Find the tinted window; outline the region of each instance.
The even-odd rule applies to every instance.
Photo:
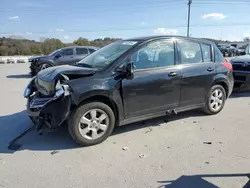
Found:
[[[220,50],[215,46],[214,48],[215,58],[215,62],[220,62],[218,63],[225,61],[225,59],[222,54]]]
[[[182,63],[184,64],[197,63],[201,63],[202,61],[202,55],[200,45],[201,44],[189,41],[181,41],[180,40],[179,45],[181,52]]]
[[[202,52],[203,56],[203,60],[204,62],[208,62],[212,61],[211,50],[211,46],[206,44],[201,44]]]
[[[85,48],[76,48],[76,55],[84,55],[88,54],[88,50]]]
[[[89,49],[89,52],[92,53],[96,51],[97,50],[91,49]]]
[[[62,54],[62,55],[67,56],[72,56],[73,54],[73,49],[67,49],[63,51]]]
[[[175,64],[174,57],[174,46],[172,41],[166,40],[158,40],[160,41],[153,42],[142,48],[132,55],[132,60],[134,63],[136,69],[143,69],[159,67],[170,66]]]

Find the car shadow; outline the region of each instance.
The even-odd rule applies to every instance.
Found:
[[[250,188],[250,173],[245,173],[247,174],[214,174],[208,175],[210,174],[198,175],[186,176],[182,176],[175,180],[171,181],[159,181],[157,182],[164,185],[159,186],[159,188],[201,188],[217,188],[219,187],[210,182],[204,179],[205,178],[223,178],[242,177],[248,177],[248,181],[246,183],[243,187],[244,188]]]
[[[63,126],[53,132],[47,132],[41,135],[40,135],[35,131],[30,132],[18,141],[22,146],[19,150],[47,151],[48,150],[63,150],[81,147],[73,141],[69,134],[67,130],[67,126]],[[15,150],[9,150],[8,147],[9,143],[16,137],[18,136],[27,129],[33,125],[33,124],[27,115],[25,111],[22,111],[17,113],[4,116],[0,116],[0,153],[15,153]],[[111,136],[121,134],[139,129],[141,129],[152,126],[159,126],[160,124],[181,119],[183,118],[199,116],[203,116],[202,113],[191,111],[189,112],[182,113],[177,116],[173,117],[169,117],[165,116],[166,117],[157,118],[146,121],[136,123],[119,127],[116,128]],[[166,126],[168,124],[163,124]]]
[[[19,74],[15,75],[9,75],[5,77],[10,78],[14,78],[18,79],[27,78],[31,78],[33,77],[29,74]]]

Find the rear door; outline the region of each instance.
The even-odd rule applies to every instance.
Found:
[[[64,50],[63,50],[60,55],[60,57],[59,57],[55,60],[57,64],[58,65],[73,64],[75,61],[74,48],[69,48]]]
[[[76,59],[75,57],[76,62],[80,61],[81,60],[89,54],[89,50],[86,48],[84,48],[76,47]]]
[[[180,60],[182,73],[181,86],[181,96],[180,107],[196,105],[203,103],[210,87],[213,82],[215,74],[215,64],[212,57],[212,47],[210,44],[202,43],[190,40],[180,40],[176,43],[178,44],[178,48],[180,52]]]

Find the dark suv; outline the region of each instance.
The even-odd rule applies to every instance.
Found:
[[[60,49],[57,50],[53,52],[47,56],[43,56],[33,57],[29,58],[29,62],[31,62],[30,68],[32,77],[33,76],[35,75],[41,70],[50,67],[59,65],[72,64],[73,64],[81,60],[88,55],[94,52],[98,49],[97,47],[89,46],[70,46],[72,47],[67,47]]]
[[[245,55],[240,56],[232,58],[230,61],[233,67],[233,72],[235,83],[235,87],[244,87],[248,89],[250,88],[250,49],[249,44],[248,44],[245,49]]]
[[[112,132],[115,126],[118,126],[152,118],[173,114],[187,110],[198,109],[202,109],[209,114],[217,114],[222,110],[226,100],[231,93],[234,83],[231,64],[225,61],[221,53],[214,43],[207,41],[198,39],[173,36],[156,36],[152,37],[144,37],[118,41],[104,47],[85,58],[73,66],[67,65],[48,68],[39,72],[27,87],[23,95],[27,98],[27,111],[33,122],[37,125],[37,129],[41,129],[43,126],[53,129],[59,127],[64,122],[68,122],[68,129],[71,135],[76,142],[82,145],[91,145],[99,143],[105,140]]]

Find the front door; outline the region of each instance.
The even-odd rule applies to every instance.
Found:
[[[207,94],[213,82],[215,74],[215,63],[213,62],[211,45],[197,42],[189,40],[181,40],[177,43],[180,51],[180,55],[181,65],[180,66],[182,71],[181,88],[181,97],[180,106],[182,107],[196,105],[204,103]]]
[[[60,57],[59,57],[55,60],[58,66],[59,65],[71,64],[75,63],[74,49],[72,48],[68,48],[70,49],[66,49],[61,52]]]
[[[122,88],[124,102],[124,106],[126,118],[131,118],[136,116],[148,114],[170,109],[174,109],[179,105],[180,95],[180,81],[181,73],[175,64],[175,54],[174,41],[166,39],[162,39],[150,43],[140,49],[134,53],[131,57],[135,65],[134,79],[128,80],[124,79],[122,83]]]

